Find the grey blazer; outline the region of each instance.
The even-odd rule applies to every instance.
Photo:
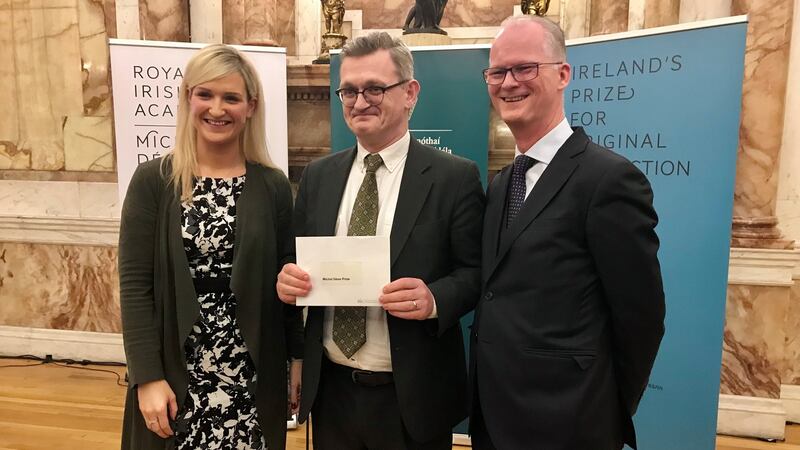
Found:
[[[187,393],[188,377],[183,347],[200,311],[182,240],[180,199],[164,174],[168,172],[169,160],[165,161],[165,171],[161,171],[161,158],[139,165],[132,178],[122,209],[119,248],[120,297],[124,344],[128,364],[129,386],[125,408],[122,441],[122,449],[156,449],[175,448],[174,438],[163,440],[147,429],[140,412],[137,397],[137,385],[165,378],[176,395],[179,408],[183,405]],[[248,387],[255,396],[259,421],[269,449],[283,449],[285,445],[287,398],[287,359],[303,357],[303,329],[300,309],[281,303],[275,291],[276,276],[283,264],[294,260],[294,245],[291,228],[292,202],[289,182],[280,171],[247,162],[245,186],[238,200],[231,288],[237,301],[237,318],[241,333],[257,371],[257,384]]]

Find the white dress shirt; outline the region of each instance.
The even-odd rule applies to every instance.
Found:
[[[380,371],[392,371],[389,335],[386,314],[382,307],[367,307],[366,322],[366,343],[350,358],[345,357],[332,339],[333,317],[333,307],[326,307],[323,329],[323,345],[329,359],[335,363],[363,370]],[[377,153],[383,158],[383,165],[376,170],[379,208],[376,230],[376,236],[390,236],[411,136],[407,131],[399,140]],[[336,223],[336,236],[347,236],[349,222],[356,196],[362,183],[365,174],[364,157],[369,153],[358,146],[357,153],[353,162],[340,205]]]
[[[528,156],[537,161],[526,173],[526,199],[558,151],[573,133],[572,129],[569,125],[565,117],[558,125],[551,130],[531,147],[524,152],[517,148],[515,150],[515,157],[521,154]]]

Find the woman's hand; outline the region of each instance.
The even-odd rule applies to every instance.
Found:
[[[166,439],[174,434],[169,424],[167,412],[172,420],[175,420],[178,408],[175,395],[166,380],[163,379],[138,385],[137,389],[139,406],[147,428],[162,438]]]
[[[293,360],[290,365],[290,388],[289,397],[292,414],[297,414],[299,410],[301,388],[302,370],[302,360]]]

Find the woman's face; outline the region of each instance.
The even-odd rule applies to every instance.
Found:
[[[197,145],[209,148],[219,148],[224,149],[229,146],[233,146],[238,149],[238,142],[247,120],[254,112],[256,100],[247,98],[244,80],[239,73],[233,73],[221,78],[197,85],[191,90],[189,99],[191,119],[197,131]]]

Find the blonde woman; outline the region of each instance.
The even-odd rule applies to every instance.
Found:
[[[263,90],[252,64],[234,48],[214,44],[201,50],[187,63],[180,92],[175,147],[167,157],[140,165],[132,178],[122,210],[119,250],[119,264],[123,333],[129,376],[122,440],[122,449],[284,449],[287,405],[287,361],[291,361],[291,404],[296,409],[302,356],[302,322],[299,309],[278,301],[274,286],[279,268],[294,258],[291,230],[292,199],[288,180],[269,160],[265,142]]]

